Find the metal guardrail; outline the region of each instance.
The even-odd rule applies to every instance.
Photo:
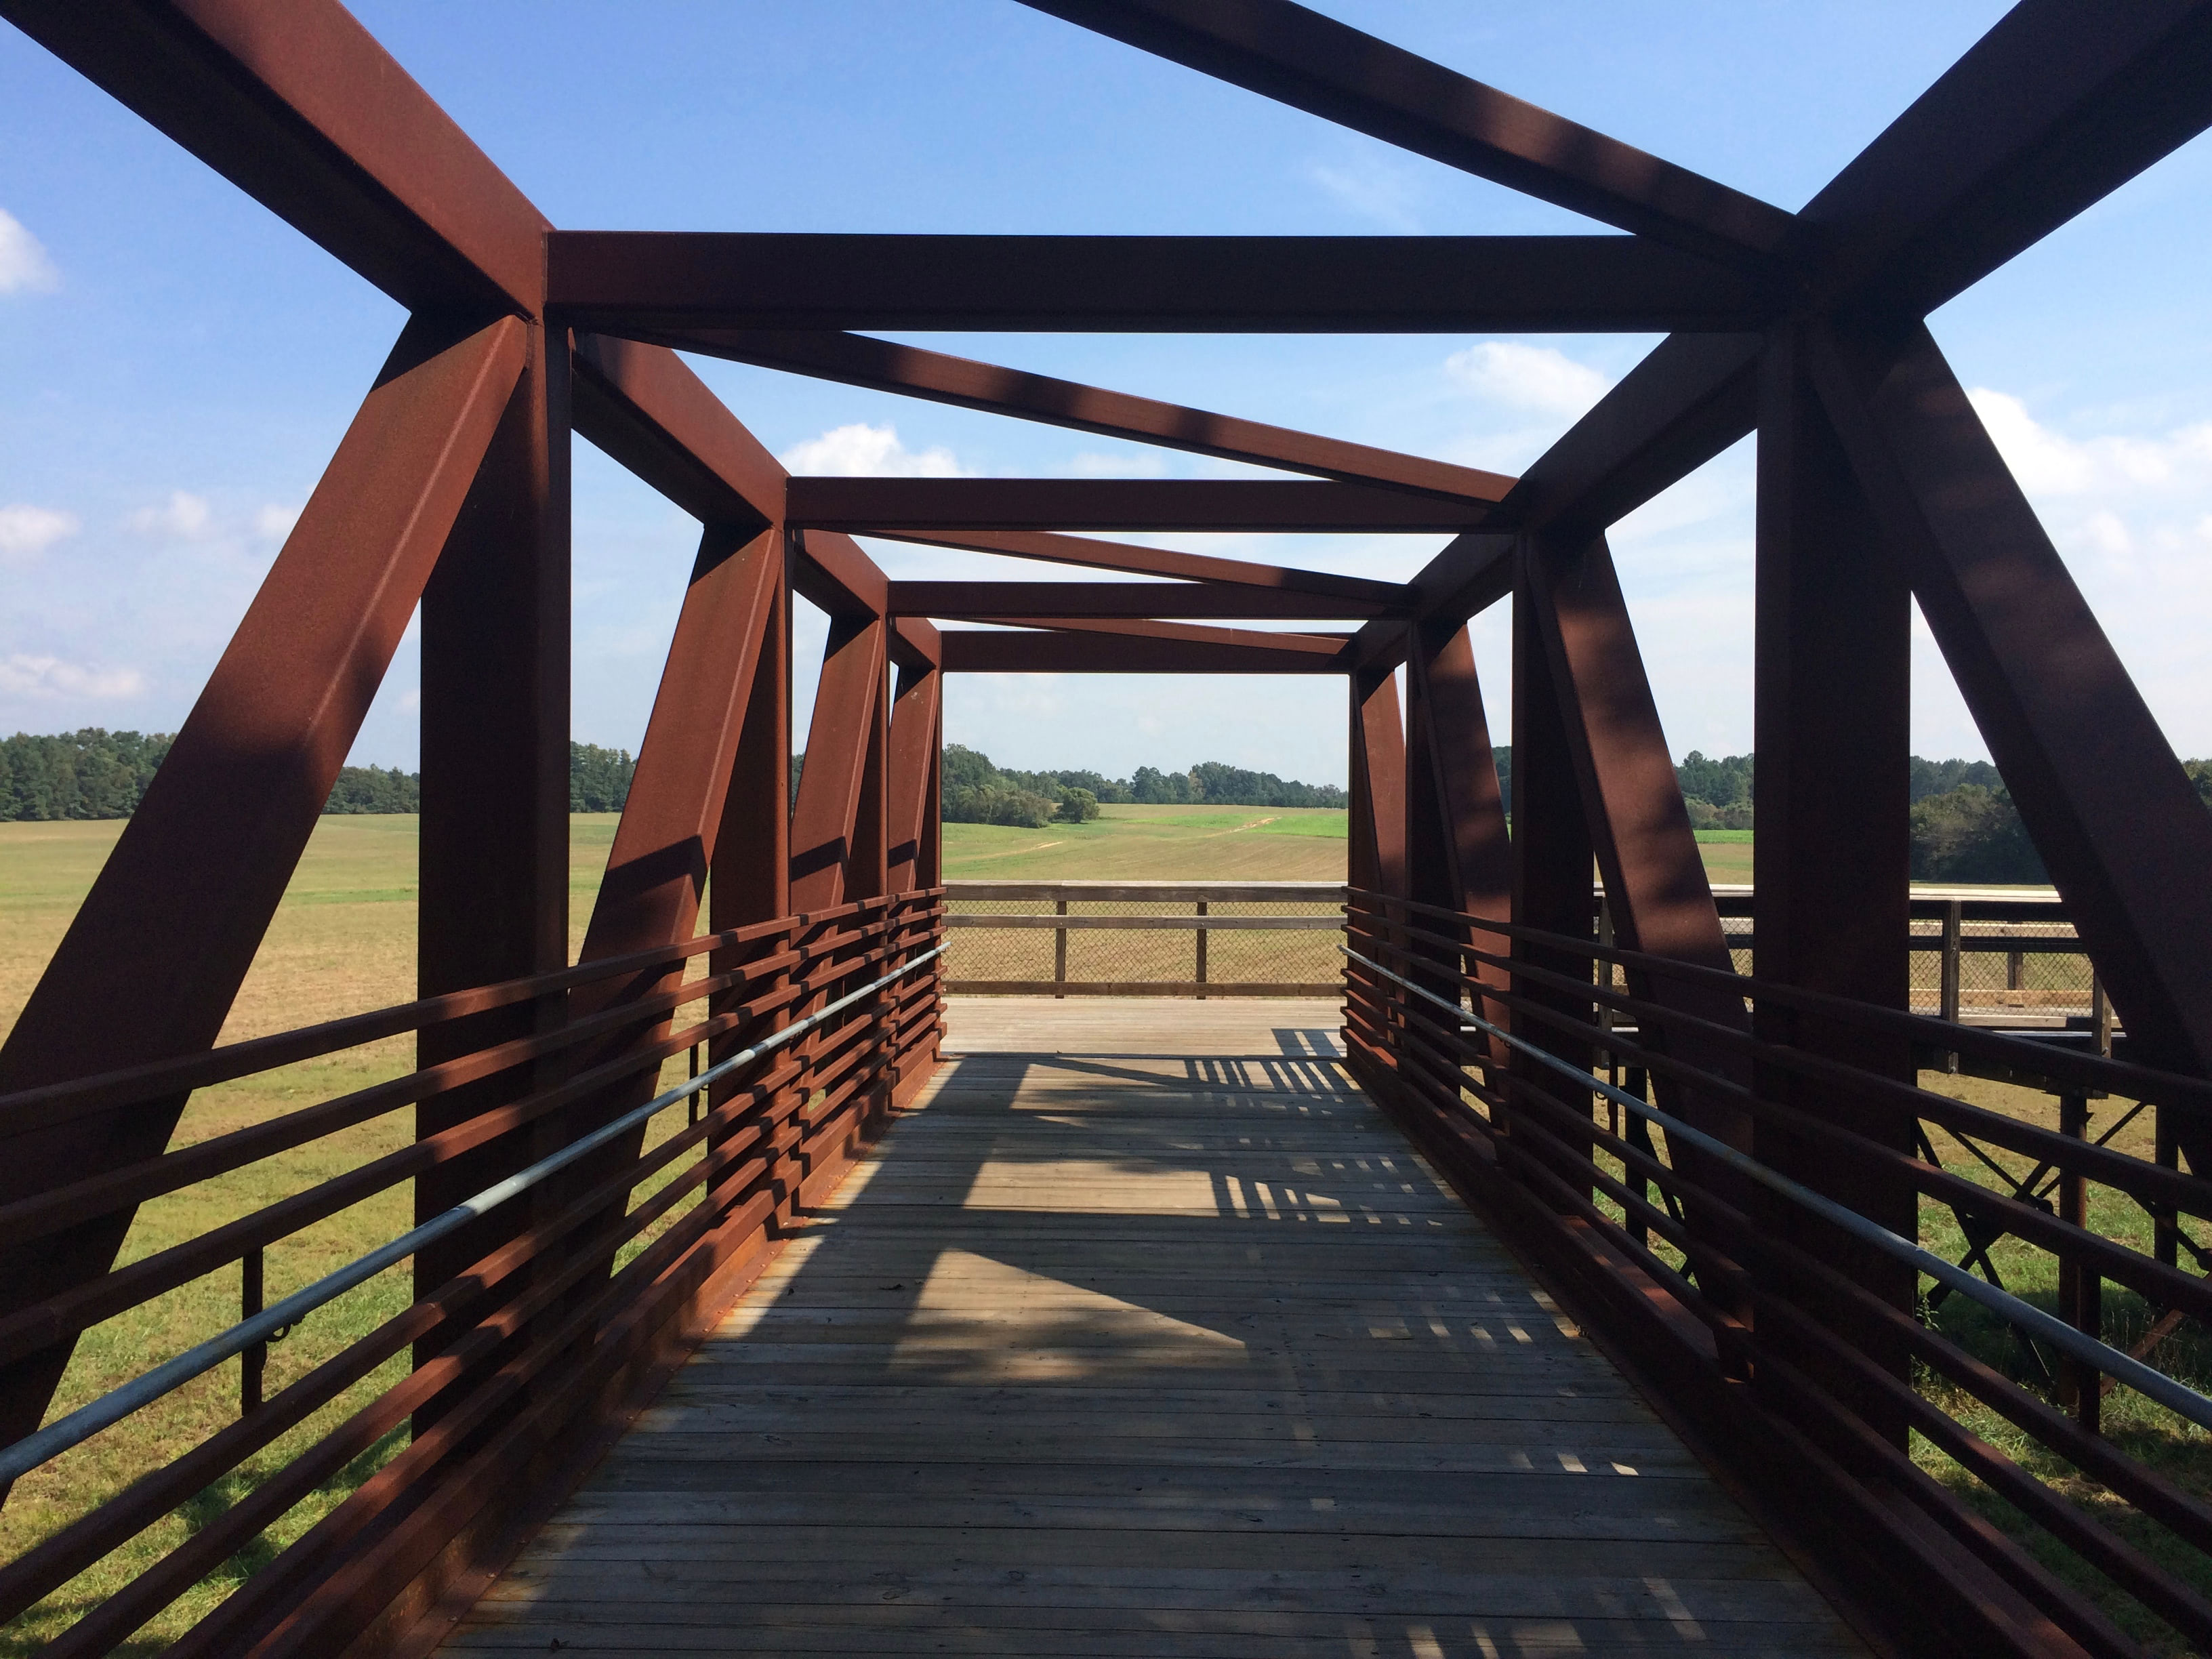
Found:
[[[1079,880],[1048,882],[953,882],[945,884],[947,929],[1019,934],[1049,931],[1054,936],[1051,977],[949,974],[945,987],[948,994],[1071,996],[1336,997],[1342,988],[1336,977],[1222,977],[1208,939],[1214,933],[1343,933],[1344,884],[1329,882],[1157,881]],[[1076,977],[1069,973],[1072,935],[1187,933],[1192,936],[1188,978],[1163,975]],[[1329,905],[1334,914],[1216,914],[1213,905],[1285,904]],[[1051,911],[962,910],[958,905],[988,902],[1052,905]],[[1189,908],[1109,913],[1070,909],[1072,906],[1186,906]]]
[[[1694,1147],[1831,1224],[1987,1308],[2011,1325],[2143,1394],[2201,1427],[2212,1431],[2212,1399],[2145,1364],[2133,1355],[2081,1331],[1987,1280],[1794,1181],[1730,1146],[1469,1010],[1448,1000],[1346,945],[1339,947],[1348,958],[1458,1019],[1462,1031],[1483,1033],[1651,1124],[1663,1127],[1671,1140]]]
[[[1930,1599],[1954,1584],[1979,1586],[1944,1618],[1993,1619],[1996,1636],[1944,1650],[2003,1651],[2002,1632],[2039,1624],[2087,1652],[2212,1651],[2212,1504],[2173,1480],[2156,1447],[2212,1429],[2212,1407],[2184,1326],[2212,1322],[2211,1256],[2197,1236],[2212,1213],[2212,1182],[2176,1156],[2212,1121],[2212,1084],[2062,1045],[1839,998],[1553,933],[1356,890],[1347,919],[1346,1047],[1352,1072],[1526,1255],[1557,1278],[1589,1323],[1753,1489],[1819,1528],[1821,1550],[1871,1581],[1911,1584]],[[1954,1043],[1971,1068],[2032,1091],[1988,1104],[1917,1085],[1899,1063]],[[1988,1501],[2032,1530],[1990,1524]],[[2055,1129],[2032,1096],[2056,1097]],[[2148,1119],[2130,1151],[2117,1137]],[[1974,1317],[1942,1312],[1953,1295]]]
[[[283,1299],[0,1450],[0,1484],[11,1482],[235,1356],[294,1326],[302,1318],[402,1261],[538,1186],[554,1176],[775,1049],[808,1033],[944,953],[943,944],[691,1077],[641,1106]]]

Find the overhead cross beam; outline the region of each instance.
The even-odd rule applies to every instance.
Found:
[[[1152,618],[1332,619],[1376,614],[1382,607],[1274,588],[1217,583],[1137,583],[896,581],[890,582],[888,605],[892,613],[954,619],[1015,622],[1037,617]]]
[[[1195,453],[1301,471],[1346,482],[1475,501],[1498,501],[1515,482],[1504,476],[1150,399],[860,335],[813,331],[722,331],[695,329],[651,332],[662,344],[738,362]]]
[[[769,329],[1389,333],[1666,331],[1759,327],[1784,301],[1771,283],[1634,237],[965,236],[554,231],[547,236],[548,308],[574,326],[603,331]]]
[[[1186,627],[1156,622],[1110,623],[1039,618],[1036,625],[1016,629],[957,629],[942,634],[946,672],[1302,674],[1340,672],[1341,638]]]
[[[785,488],[784,514],[792,526],[864,533],[935,529],[969,531],[1029,530],[1422,532],[1454,532],[1486,520],[1491,510],[1486,503],[1453,501],[1331,482],[1253,480],[1053,479],[794,477]]]
[[[1286,0],[1024,0],[1026,4],[1358,131],[1605,222],[1731,265],[1760,269],[1780,252],[1790,232],[1790,214]]]
[[[1410,604],[1415,596],[1408,586],[1334,573],[1307,570],[1042,532],[923,531],[908,526],[867,532],[876,538],[1111,571],[1321,595],[1378,608]]]

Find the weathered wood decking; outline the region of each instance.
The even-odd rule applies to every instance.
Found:
[[[1370,1106],[1338,1066],[1334,1004],[992,1002],[956,1004],[951,1059],[931,1089],[448,1643],[446,1653],[659,1653],[1474,1656],[1666,1650],[1796,1656],[1860,1651],[1828,1608]]]

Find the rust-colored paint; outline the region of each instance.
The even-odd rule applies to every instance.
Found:
[[[879,859],[884,842],[880,828],[870,837],[861,823],[872,747],[879,764],[886,661],[885,623],[878,619],[833,618],[811,719],[805,762],[792,823],[790,903],[799,915],[829,908],[881,890],[882,878],[860,866],[871,848]],[[882,795],[877,790],[874,812],[880,818]]]
[[[507,406],[528,353],[526,325],[507,319],[459,337],[431,324],[408,325],[235,634],[0,1052],[0,1091],[12,1091],[204,1049],[214,1041]],[[95,1166],[151,1155],[164,1146],[185,1102],[181,1097],[153,1106],[95,1114],[9,1139],[0,1196],[27,1196]],[[126,1211],[32,1248],[9,1252],[0,1278],[0,1311],[12,1311],[106,1270],[131,1219]],[[0,1371],[0,1437],[13,1439],[35,1428],[70,1351],[67,1344]]]
[[[937,669],[902,669],[890,717],[888,834],[889,892],[904,893],[927,884],[921,878],[930,818],[928,793],[935,775],[939,741],[942,672]]]

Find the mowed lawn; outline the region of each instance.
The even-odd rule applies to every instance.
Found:
[[[417,820],[397,817],[327,817],[319,823],[222,1034],[229,1042],[410,1000],[415,987]],[[0,1516],[0,1559],[9,1559],[237,1417],[238,1364],[232,1361],[17,1483]],[[0,824],[0,1031],[12,1024],[124,826],[102,822]],[[413,1112],[404,1109],[139,1209],[120,1259],[133,1262],[404,1146],[414,1135]],[[88,1606],[208,1523],[297,1450],[404,1376],[404,1356],[392,1360],[251,1461],[245,1469],[151,1528],[0,1632],[0,1655],[29,1654]],[[86,1332],[49,1415],[72,1409],[239,1318],[240,1273],[234,1266],[183,1286]],[[413,1039],[400,1036],[194,1095],[170,1143],[185,1146],[404,1073],[412,1066]],[[268,1249],[265,1293],[273,1301],[401,1233],[412,1223],[410,1194],[404,1185],[374,1195]],[[122,1652],[153,1652],[326,1511],[403,1443],[390,1435],[152,1622]],[[269,1352],[265,1390],[275,1392],[407,1305],[411,1279],[403,1266],[362,1286],[313,1316]],[[613,814],[573,819],[571,950],[580,942],[614,831]]]
[[[415,993],[417,821],[398,817],[329,817],[319,823],[222,1034],[226,1042],[405,1001]],[[1253,808],[1112,806],[1096,823],[1031,830],[946,825],[945,873],[950,879],[1097,879],[1342,880],[1346,818],[1342,811]],[[232,1362],[19,1482],[0,1515],[0,1560],[20,1553],[237,1416],[238,1367]],[[0,1032],[9,1029],[124,826],[103,822],[0,824]],[[405,1145],[414,1116],[405,1109],[230,1176],[141,1206],[121,1256],[134,1261]],[[0,1656],[30,1652],[95,1601],[213,1520],[307,1442],[392,1384],[406,1361],[393,1359],[251,1461],[244,1471],[165,1518],[0,1633]],[[231,1267],[90,1329],[79,1345],[51,1414],[72,1409],[238,1318],[239,1272]],[[412,1065],[413,1041],[402,1036],[197,1094],[169,1143],[185,1146],[403,1073]],[[403,1231],[412,1218],[404,1187],[377,1194],[269,1249],[266,1293],[272,1301]],[[124,1651],[151,1653],[340,1500],[401,1443],[391,1435],[148,1625]],[[403,1267],[348,1294],[270,1348],[266,1385],[270,1395],[406,1305],[410,1279]],[[1334,977],[1337,962],[1331,935],[1213,934],[1213,980]],[[1190,934],[1096,933],[1075,936],[1070,969],[1079,977],[1187,976]],[[572,818],[569,944],[580,945],[616,826],[613,814]],[[1050,933],[965,933],[960,945],[978,954],[954,972],[1024,978],[1048,971]],[[1708,846],[1717,880],[1748,878],[1748,844]],[[1291,945],[1298,960],[1261,960],[1266,951]]]

